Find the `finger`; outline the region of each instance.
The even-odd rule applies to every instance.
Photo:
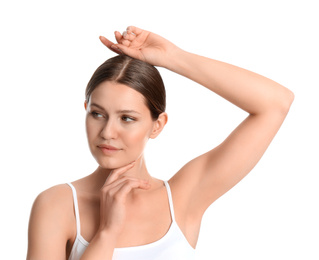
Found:
[[[131,189],[135,188],[148,189],[150,186],[150,182],[147,180],[139,179],[131,177],[126,177],[117,180],[110,184],[106,186],[101,190],[103,192],[101,193],[106,193],[110,196],[112,197],[120,190],[121,190],[124,185],[128,185],[132,188]]]
[[[110,48],[113,44],[114,46],[114,43],[110,41],[106,38],[104,36],[100,36],[99,38],[102,43],[107,47]]]
[[[131,45],[131,41],[124,39],[124,41],[123,39],[121,44],[127,47],[129,47]]]
[[[124,182],[123,185],[119,185],[117,188],[119,189],[114,193],[114,197],[120,199],[125,199],[128,193],[134,189],[142,189],[146,190],[150,188],[151,185],[149,183],[145,183],[140,181],[126,181],[128,182]]]
[[[112,45],[112,48],[118,49],[121,52],[133,58],[134,58],[138,59],[143,60],[143,57],[142,56],[136,48],[129,47],[122,44],[115,44],[117,45]]]
[[[125,194],[129,193],[131,190],[136,189],[142,189],[146,190],[150,188],[151,186],[152,185],[148,182],[142,180],[136,181],[138,180],[133,181],[131,180],[126,182],[122,185],[122,186],[118,191],[118,193],[122,193],[123,192]]]
[[[125,31],[124,33],[123,31],[122,37],[126,40],[133,41],[136,37],[137,36],[130,31]]]
[[[115,37],[117,42],[120,43],[122,42],[123,38],[122,34],[120,32],[116,31],[115,32]]]
[[[112,51],[118,54],[121,54],[122,53],[121,50],[113,48],[111,47],[114,46],[114,43],[110,41],[106,38],[104,36],[100,36],[99,38],[102,43],[108,48]]]
[[[119,176],[119,178],[115,180],[111,183],[106,186],[105,185],[105,189],[109,190],[128,181],[139,181],[143,183],[149,183],[149,181],[144,179],[140,179],[135,177],[129,176]]]
[[[138,35],[142,33],[143,31],[143,30],[137,27],[133,26],[128,26],[127,29],[127,31],[130,31],[136,35]]]
[[[131,163],[122,167],[112,170],[107,181],[109,183],[113,182],[114,181],[120,177],[120,175],[121,175],[126,172],[130,169],[134,167],[135,163],[135,161]]]
[[[107,185],[113,182],[117,179],[118,179],[120,175],[124,173],[130,169],[133,168],[136,162],[135,161],[131,163],[122,167],[112,170],[107,179],[106,180],[105,184],[103,185]]]

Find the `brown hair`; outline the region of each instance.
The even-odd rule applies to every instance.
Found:
[[[104,81],[111,81],[122,84],[132,88],[142,94],[151,113],[153,120],[156,120],[161,113],[165,111],[166,103],[166,95],[163,81],[157,69],[153,66],[145,62],[130,57],[126,55],[118,55],[107,60],[97,68],[87,85],[85,93],[86,102],[88,103],[91,95],[95,88]]]

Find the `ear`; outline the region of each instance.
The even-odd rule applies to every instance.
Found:
[[[85,99],[84,104],[85,110],[87,110],[87,103]]]
[[[158,118],[154,123],[153,129],[151,134],[150,137],[150,138],[155,139],[161,132],[166,124],[168,120],[168,116],[167,113],[164,112],[160,114]]]

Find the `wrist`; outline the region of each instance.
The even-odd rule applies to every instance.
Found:
[[[166,59],[166,63],[165,68],[174,72],[182,75],[184,74],[183,71],[187,69],[188,65],[187,57],[189,54],[189,53],[178,47],[177,47],[173,49],[168,53],[168,58]]]
[[[95,239],[100,241],[104,241],[111,244],[114,244],[114,247],[119,236],[119,232],[113,231],[115,230],[103,229],[99,229],[96,234],[95,237]]]

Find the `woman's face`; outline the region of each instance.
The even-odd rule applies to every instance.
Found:
[[[150,112],[145,103],[143,95],[131,88],[114,82],[107,81],[100,84],[92,93],[88,104],[85,104],[87,112],[86,119],[86,128],[89,146],[92,154],[98,163],[102,168],[111,169],[120,167],[140,158],[143,154],[144,147],[151,136],[156,122],[152,120]]]

